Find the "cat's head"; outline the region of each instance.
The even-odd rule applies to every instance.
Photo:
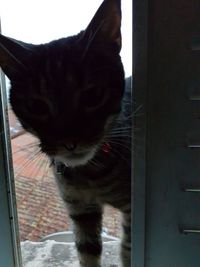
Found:
[[[115,115],[119,113],[124,89],[124,75],[123,68],[119,54],[121,47],[121,35],[120,31],[121,17],[120,0],[105,0],[96,13],[86,30],[74,36],[50,42],[49,44],[35,45],[29,44],[0,35],[0,65],[5,73],[9,78],[11,82],[10,100],[13,110],[26,130],[32,133],[39,138],[42,151],[51,157],[59,159],[68,166],[75,166],[84,164],[93,157],[101,142],[102,142],[110,123]]]

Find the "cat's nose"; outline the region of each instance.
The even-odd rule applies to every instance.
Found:
[[[75,142],[71,142],[71,143],[64,144],[64,147],[69,151],[74,151],[76,149],[77,145]]]

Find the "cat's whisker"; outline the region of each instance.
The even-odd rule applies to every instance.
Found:
[[[35,148],[35,150],[39,148],[38,147],[37,145],[31,145],[33,146],[28,147],[30,146],[23,147],[19,147],[21,148],[17,149],[11,153],[14,155],[17,153],[21,152],[22,151],[26,152],[30,152],[30,148],[32,153],[33,152],[34,152],[33,148]]]
[[[90,163],[96,167],[100,168],[98,167],[100,167],[97,162],[93,159],[90,159],[89,162]]]
[[[120,140],[124,139],[123,140],[125,139],[123,138],[130,138],[130,140],[132,136],[128,134],[111,134],[106,136],[108,137],[106,138],[111,138],[112,140],[112,138]]]
[[[34,164],[35,161],[38,160],[36,161],[40,160],[40,158],[41,158],[45,155],[39,154],[39,159],[38,157],[36,157],[32,160],[31,158],[31,160],[29,159],[26,163],[26,165],[23,165],[23,169],[22,167],[16,175],[15,173],[16,178],[24,169],[24,168],[28,168],[30,165]],[[35,177],[37,177],[38,173],[39,172],[35,173],[32,171],[33,172],[29,173],[29,177],[30,177],[34,174]],[[33,187],[34,189],[37,185],[38,187],[37,183],[33,183],[35,184],[31,187],[30,188],[30,194],[33,190]],[[25,197],[21,199],[20,202],[23,202],[24,201]],[[38,170],[41,171],[41,169]],[[29,192],[26,193],[29,194]]]
[[[20,168],[15,172],[15,176],[17,177],[20,173],[21,172],[26,168],[27,168],[37,160],[38,160],[37,156],[40,155],[41,151],[39,149],[37,152],[33,154],[29,157],[23,162],[23,166]]]
[[[126,127],[122,127],[118,126],[120,127],[113,127],[115,128],[111,129],[111,132],[119,131],[120,132],[125,131],[129,131],[133,128],[131,126],[129,127],[130,126]]]
[[[120,139],[124,137],[130,137],[131,139],[132,134],[128,132],[121,132],[123,133],[119,132],[111,132],[113,133],[109,133],[104,136],[109,137],[116,137]]]
[[[122,123],[115,123],[114,125],[114,129],[131,129],[131,125],[127,125],[125,126],[120,124]]]
[[[118,117],[116,120],[116,122],[120,124],[119,125],[122,123],[127,123],[131,125],[132,121],[131,122],[132,116],[129,117],[122,117],[124,118]],[[127,126],[130,127],[132,126]]]
[[[107,134],[120,133],[118,134],[123,133],[130,133],[131,132],[130,129],[126,129],[122,130],[112,130],[107,133]]]
[[[131,137],[132,136],[130,132],[125,132],[127,131],[120,133],[122,132],[113,132],[107,133],[105,134],[105,138],[110,138],[115,137],[119,138],[119,140],[124,138],[122,137]]]
[[[32,172],[29,173],[30,177],[35,176],[33,177],[38,177],[38,175],[40,172],[42,168],[42,160],[41,160],[43,156],[40,154],[39,154],[31,163],[36,165],[36,169],[32,168]]]
[[[116,133],[120,134],[123,133],[121,134],[126,133],[130,133],[130,130],[121,130],[123,131],[118,130],[114,131],[116,130],[112,131],[111,131],[106,134],[115,134]]]
[[[114,148],[113,147],[111,152],[114,156],[116,154],[120,156],[121,159],[125,161],[129,166],[130,162],[130,159],[127,158],[121,153],[116,149]]]
[[[123,126],[119,125],[117,126],[118,125],[114,126],[113,130],[120,130],[129,129],[129,130],[133,127],[129,126]]]
[[[113,134],[108,134],[104,137],[106,138],[110,138],[112,141],[112,138],[115,138],[116,140],[116,138],[120,140],[124,140],[125,142],[124,138],[128,138],[128,140],[132,138],[132,135],[128,133],[122,133],[124,134],[120,133],[111,133]]]
[[[143,105],[139,105],[133,112],[131,115],[137,116],[138,111],[140,111],[143,107]]]
[[[30,148],[35,147],[37,147],[41,144],[38,142],[31,142],[33,143],[29,143],[25,146],[29,148],[30,146]]]
[[[13,159],[14,165],[13,163],[14,167],[15,170],[15,163],[17,167],[19,161],[21,163],[22,161],[23,165],[25,161],[26,163],[28,160],[29,159],[24,160],[24,155],[22,155],[16,158],[14,156]]]
[[[48,158],[45,158],[44,154],[41,153],[36,159],[35,163],[38,165],[38,171],[34,173],[34,170],[33,172],[35,177],[38,177],[40,172],[41,174],[42,172],[42,176],[40,180],[43,181],[45,176],[46,176],[46,172],[48,164],[47,159]],[[43,172],[40,171],[43,170]]]
[[[124,143],[119,141],[112,140],[108,139],[108,142],[111,144],[119,146],[127,150],[131,151],[131,148],[128,146],[124,145]]]
[[[44,171],[43,170],[43,174],[41,180],[42,181],[44,181],[45,177],[48,177],[48,175],[50,167],[49,163],[49,159],[43,155],[43,160],[45,160],[43,163],[42,167]]]
[[[50,162],[49,159],[47,159],[46,164],[45,172],[45,176],[48,177],[49,176],[50,168],[51,170],[50,166]]]
[[[99,161],[95,158],[93,158],[88,161],[97,167],[100,168],[105,167],[103,163]],[[99,147],[100,149],[100,146]]]
[[[27,160],[24,162],[23,161],[23,166],[22,166],[16,170],[15,169],[15,165],[14,168],[14,176],[17,177],[21,174],[19,173],[22,173],[24,170],[25,169],[30,166],[30,164],[33,162],[29,159]]]
[[[21,151],[26,152],[26,157],[27,155],[25,162],[30,159],[30,157],[35,157],[35,154],[38,153],[39,150],[34,151],[34,153],[30,156],[30,152],[25,149],[22,148],[20,149],[17,151],[16,150],[16,154],[17,152],[21,152]],[[21,156],[17,156],[16,158],[15,153],[14,151],[13,156],[13,157],[16,162],[19,161],[21,162],[22,159],[24,159],[24,154],[22,153]]]
[[[113,133],[105,135],[105,139],[107,136],[107,138],[111,138],[112,140],[112,137],[117,138],[120,140],[121,139],[125,139],[123,138],[127,137],[131,138],[133,136],[131,134],[124,132],[126,133]]]

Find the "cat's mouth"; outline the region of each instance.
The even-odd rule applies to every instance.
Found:
[[[97,150],[97,148],[98,147],[94,146],[93,147],[84,151],[78,152],[75,151],[75,152],[68,153],[61,151],[57,153],[54,157],[57,160],[62,162],[67,167],[73,167],[85,165],[93,158]]]

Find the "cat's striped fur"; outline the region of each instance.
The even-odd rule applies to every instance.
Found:
[[[131,91],[130,79],[128,79],[124,95],[125,82],[123,68],[119,54],[121,46],[121,35],[120,31],[121,19],[120,0],[104,0],[86,30],[74,36],[54,41],[47,44],[35,45],[25,43],[0,35],[0,64],[4,71],[11,81],[11,87],[10,100],[13,110],[26,130],[34,134],[39,139],[41,151],[50,157],[62,196],[67,206],[70,216],[74,223],[74,230],[76,237],[76,244],[80,260],[81,267],[101,267],[100,257],[102,249],[101,238],[101,224],[103,207],[106,203],[120,210],[123,215],[123,234],[121,251],[123,267],[130,267],[131,235]]]

